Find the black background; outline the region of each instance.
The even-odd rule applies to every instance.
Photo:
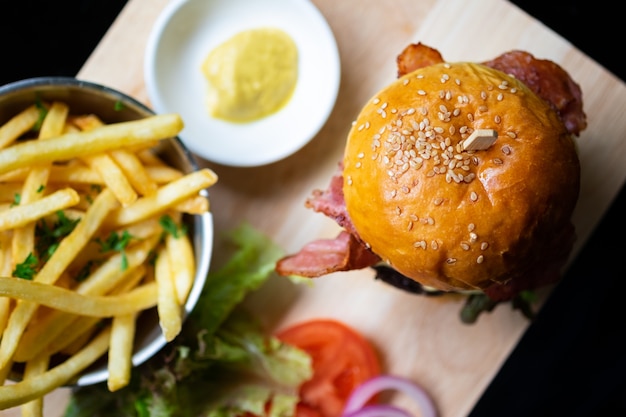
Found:
[[[472,412],[471,417],[508,416],[626,416],[626,318],[624,298],[626,287],[626,269],[624,259],[626,252],[625,228],[622,218],[626,212],[626,191],[622,190],[618,197],[568,273],[552,294],[549,300]],[[76,74],[125,4],[125,0],[83,0],[43,1],[23,0],[3,3],[0,9],[0,84],[36,76],[53,75],[72,76]],[[618,11],[607,0],[593,1],[536,1],[514,0],[513,3],[552,29],[622,80],[626,79],[624,59],[624,24]]]

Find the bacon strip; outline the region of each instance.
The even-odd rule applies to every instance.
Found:
[[[375,264],[381,259],[367,249],[350,233],[342,231],[335,239],[319,239],[306,244],[303,249],[293,255],[282,258],[276,263],[276,271],[281,275],[296,275],[313,278],[325,275],[334,272],[361,269]]]
[[[586,116],[583,110],[582,93],[580,86],[574,81],[564,69],[552,61],[537,59],[527,52],[521,51],[512,51],[503,54],[492,60],[483,63],[488,66],[514,76],[551,105],[557,112],[570,133],[578,135],[587,127]]]
[[[397,74],[398,78],[417,69],[444,62],[444,59],[439,51],[431,47],[425,45],[420,42],[420,43],[409,44],[396,59],[397,66],[398,70]]]
[[[305,207],[310,208],[317,212],[323,213],[328,217],[336,221],[341,226],[349,232],[353,234],[360,240],[347,212],[343,191],[343,165],[340,161],[337,173],[331,177],[330,184],[326,190],[314,190],[312,195],[305,203]]]

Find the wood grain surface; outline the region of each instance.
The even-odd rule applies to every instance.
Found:
[[[580,250],[626,179],[626,142],[623,137],[626,127],[626,89],[622,82],[549,29],[505,0],[389,0],[313,0],[334,30],[341,57],[342,73],[340,92],[334,109],[326,125],[310,143],[293,156],[273,164],[256,168],[234,168],[201,161],[201,165],[211,167],[219,175],[219,183],[209,191],[217,234],[246,220],[269,235],[290,253],[314,238],[335,236],[339,227],[331,220],[304,207],[304,201],[314,188],[324,188],[337,167],[351,122],[367,99],[396,76],[395,58],[408,43],[420,41],[438,48],[448,61],[489,59],[511,49],[522,49],[560,63],[582,87],[589,127],[577,140],[582,164],[581,197],[574,217],[578,238],[573,257]],[[378,348],[388,372],[409,377],[423,385],[436,400],[441,417],[461,417],[467,415],[530,323],[518,313],[504,305],[485,315],[475,325],[463,325],[458,318],[463,299],[457,297],[429,298],[407,294],[374,280],[371,272],[366,270],[335,274],[314,280],[313,285],[295,287],[285,279],[275,279],[249,300],[249,304],[272,330],[311,317],[335,317],[359,329]],[[143,51],[153,23],[167,0],[131,0],[78,74],[79,78],[106,84],[149,104],[143,81]],[[46,416],[61,416],[67,397],[67,389],[59,389],[46,398]],[[393,401],[414,410],[414,406],[405,398],[397,397]],[[214,258],[215,267],[220,263],[220,250],[217,246]],[[20,415],[14,410],[7,410],[7,416]]]

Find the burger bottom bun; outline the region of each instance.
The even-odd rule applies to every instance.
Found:
[[[572,230],[571,215],[577,201],[580,185],[580,166],[574,141],[550,106],[517,80],[501,72],[479,64],[467,63],[445,63],[419,69],[396,80],[373,97],[362,109],[349,134],[344,157],[344,195],[348,213],[361,239],[375,253],[401,273],[427,286],[443,290],[461,290],[480,289],[526,279],[525,275],[554,258],[563,264],[571,247],[571,239],[564,236]],[[462,143],[477,129],[493,130],[498,133],[495,142],[485,149],[464,151]]]

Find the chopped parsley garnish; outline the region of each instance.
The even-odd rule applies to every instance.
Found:
[[[89,260],[86,264],[81,267],[79,271],[75,274],[74,279],[77,282],[81,282],[86,280],[90,275],[93,269],[100,264],[100,262],[92,259],[93,260]]]
[[[11,206],[16,206],[20,204],[21,200],[21,194],[17,193],[15,193],[13,199],[13,203],[12,201]]]
[[[128,267],[128,260],[126,255],[125,250],[133,236],[126,230],[125,230],[120,234],[114,231],[110,233],[108,237],[104,240],[99,238],[95,240],[100,246],[100,252],[120,252],[122,259],[122,264],[121,266],[122,270],[126,270]]]
[[[37,96],[35,101],[35,105],[39,111],[39,115],[37,120],[32,129],[34,131],[39,131],[44,120],[47,115],[48,111],[48,110],[43,104],[39,96]]]
[[[17,264],[12,274],[13,277],[25,279],[32,280],[38,269],[38,264],[39,262],[36,255],[31,252],[22,263]]]
[[[125,107],[124,103],[118,100],[114,104],[114,110],[116,111],[120,111],[124,109]]]
[[[43,191],[45,188],[46,187],[42,184],[37,188],[36,192],[39,193],[43,192]]]
[[[56,211],[57,221],[51,226],[42,220],[37,223],[35,231],[36,243],[36,249],[43,263],[53,254],[64,237],[65,237],[71,233],[79,222],[81,219],[69,219],[63,211]]]
[[[159,220],[160,225],[161,225],[165,232],[171,235],[176,238],[183,236],[187,233],[187,227],[183,224],[179,225],[168,215],[163,215]]]

